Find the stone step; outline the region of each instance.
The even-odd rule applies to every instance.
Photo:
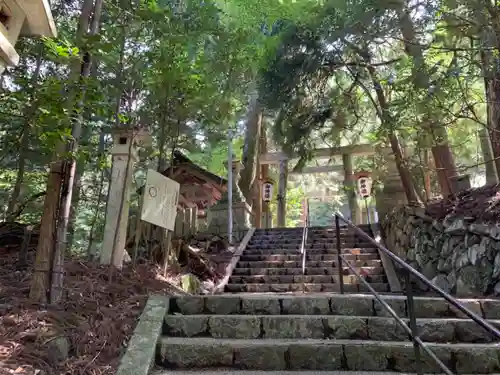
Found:
[[[302,261],[241,261],[237,264],[236,268],[253,268],[257,269],[268,268],[302,268]],[[337,268],[338,266],[337,261],[305,261],[305,268],[320,268],[324,269]],[[361,271],[366,271],[368,275],[371,268],[376,268],[374,267],[363,267],[362,265],[363,270]],[[343,262],[343,269],[348,271],[348,267]],[[378,273],[384,270],[380,269]],[[321,272],[320,274],[325,274],[325,272]],[[353,262],[349,263],[354,266]]]
[[[346,339],[388,341],[404,341],[408,339],[408,335],[403,329],[393,318],[320,315],[313,316],[301,315],[166,315],[163,333],[168,336],[177,337],[205,337],[235,339],[254,339],[258,338],[269,339]],[[417,326],[420,338],[425,342],[448,343],[491,343],[500,341],[471,320],[450,318],[448,319],[417,319]],[[500,326],[500,320],[490,321],[494,326]],[[409,324],[408,318],[404,321]]]
[[[231,276],[228,283],[235,284],[253,284],[257,283],[274,284],[282,284],[305,283],[314,283],[323,284],[335,283],[334,275],[326,275],[310,275],[306,278],[305,275],[245,275]]]
[[[245,249],[252,250],[261,250],[284,249],[295,250],[300,251],[302,247],[301,243],[296,245],[288,244],[284,244],[277,243],[273,244],[267,245],[252,244],[248,244]],[[304,247],[308,250],[326,250],[330,251],[332,250],[336,251],[337,249],[336,244],[330,243],[331,244],[312,245],[308,245]],[[341,248],[375,248],[372,244],[364,243],[350,243],[341,245]]]
[[[301,242],[303,234],[296,234],[290,233],[292,234],[272,235],[266,235],[262,234],[258,235],[253,235],[252,240],[256,239],[261,241],[284,240],[296,241],[300,240]],[[320,234],[308,232],[307,239],[309,241],[324,241],[329,240],[336,239],[336,233],[326,234]],[[361,239],[362,236],[352,233],[341,233],[340,236],[341,239]]]
[[[300,233],[281,233],[267,234],[263,233],[259,234],[254,234],[251,239],[268,240],[301,240],[303,236],[302,230]],[[335,232],[328,233],[324,232],[315,232],[307,231],[307,240],[328,240],[335,239],[337,235]],[[341,239],[360,239],[366,237],[359,234],[352,232],[342,232],[339,234]],[[367,236],[372,237],[369,233],[365,233]]]
[[[307,295],[249,294],[238,295],[234,294],[203,296],[179,296],[171,298],[170,313],[178,313],[186,315],[197,314],[216,314],[281,315],[326,315],[369,316],[389,317],[389,314],[375,297],[369,294],[346,294],[327,293]],[[414,297],[415,313],[417,318],[464,318],[464,314],[441,298],[435,297]],[[461,304],[485,319],[495,319],[500,320],[500,300],[492,299],[458,299]],[[382,295],[383,300],[401,317],[408,317],[405,296],[389,295]]]
[[[289,255],[300,254],[300,249],[273,248],[269,249],[250,249],[246,248],[243,254],[246,255],[277,255],[282,254]],[[366,248],[358,247],[342,247],[342,254],[351,254],[355,255],[364,254],[378,254],[378,249],[371,247],[364,247]],[[333,248],[329,249],[306,249],[306,255],[321,255],[336,254],[337,250]]]
[[[275,293],[298,292],[316,293],[325,292],[340,292],[340,284],[336,283],[326,283],[322,284],[316,283],[288,283],[282,284],[278,283],[272,284],[248,283],[243,283],[239,284],[235,283],[228,283],[225,288],[226,293],[267,293],[271,292]],[[356,279],[355,283],[344,283],[344,293],[356,293],[368,291],[370,290],[364,285],[358,284],[358,280]],[[375,289],[378,292],[389,292],[389,285],[386,283],[370,283],[371,287]]]
[[[302,232],[304,227],[300,226],[301,227],[285,228],[257,228],[254,233],[271,233],[269,234],[278,233]],[[335,232],[336,228],[333,223],[329,226],[312,226],[308,227],[308,231],[327,232]],[[357,227],[366,232],[371,232],[371,226],[367,224],[361,224]],[[351,231],[351,233],[354,229],[345,225],[341,225],[339,229],[343,232]]]
[[[246,340],[242,339],[187,338],[183,337],[162,337],[159,342],[158,359],[165,367],[182,368],[196,368],[227,367],[255,370],[328,370],[417,372],[412,342],[386,342],[362,340],[264,339]],[[489,374],[500,371],[499,355],[500,346],[491,344],[450,344],[428,343],[427,345],[445,365],[454,369],[456,373]],[[439,373],[442,369],[423,351],[421,367],[424,372]]]
[[[251,247],[260,246],[264,247],[273,246],[279,244],[280,246],[289,247],[302,246],[302,239],[294,240],[286,239],[288,240],[269,240],[271,241],[253,240],[249,241],[248,246],[253,246]],[[307,241],[305,244],[309,247],[329,247],[333,246],[336,247],[336,243],[335,238],[331,240],[315,241]],[[355,239],[351,240],[342,240],[340,245],[357,244],[369,244],[373,246],[370,242],[362,240]]]
[[[258,255],[244,254],[240,256],[240,261],[298,261],[302,262],[303,255],[299,254],[280,254]],[[355,255],[345,254],[344,259],[358,266],[376,266],[380,264],[378,254],[365,254]],[[306,261],[330,261],[334,262],[337,261],[337,254],[327,254],[311,255],[306,252]]]
[[[388,371],[378,372],[368,371],[370,372],[360,371],[283,371],[261,371],[249,370],[227,369],[228,368],[220,369],[203,370],[201,373],[199,370],[174,370],[170,369],[168,370],[157,368],[152,371],[150,375],[418,375],[415,373],[406,373]],[[500,375],[500,374],[489,374],[492,375]],[[467,375],[473,375],[471,374],[464,374]],[[424,375],[430,375],[429,373]]]
[[[316,284],[322,284],[339,283],[339,276],[334,274],[326,274],[295,275],[267,275],[263,274],[253,275],[234,275],[229,278],[229,283],[236,284],[252,284],[256,283],[277,284],[307,283]],[[387,280],[384,274],[372,274],[364,277],[367,282],[374,283],[385,283]],[[359,284],[361,283],[355,275],[345,275],[343,278],[345,284]]]
[[[303,274],[302,269],[302,262],[291,262],[296,264],[296,267],[264,267],[260,268],[252,267],[243,268],[238,265],[233,271],[233,276],[269,275],[275,276],[286,275],[294,276]],[[306,266],[304,270],[306,275],[338,275],[339,271],[338,267],[327,267],[321,266],[317,263],[325,263],[323,262],[306,262]],[[358,272],[363,276],[374,275],[381,275],[385,274],[383,268],[379,266],[380,267],[356,267]],[[346,276],[354,274],[348,267],[342,267],[342,274]],[[256,263],[260,264],[264,262],[243,262],[249,264]],[[284,262],[287,264],[290,262]]]
[[[270,245],[260,245],[256,244],[252,245],[247,245],[246,248],[248,250],[266,250],[281,249],[285,249],[293,251],[300,251],[302,247],[299,243],[299,245],[281,244],[278,243]],[[311,245],[305,246],[306,250],[317,251],[337,251],[337,246],[334,244],[330,244],[326,245]],[[374,248],[373,244],[363,243],[350,243],[341,245],[341,248]]]
[[[297,268],[274,268],[270,267],[264,268],[242,268],[238,266],[233,271],[232,276],[257,275],[302,275],[303,273],[300,262],[297,262]],[[309,267],[306,261],[305,275],[338,275],[339,271],[338,267]],[[358,266],[356,270],[362,274],[360,275],[378,275],[385,274],[383,268],[379,265],[370,267]],[[352,274],[349,268],[343,266],[343,275],[348,275]],[[253,262],[247,262],[251,264]]]

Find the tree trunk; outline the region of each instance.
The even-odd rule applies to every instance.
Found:
[[[80,196],[82,185],[82,179],[85,171],[86,165],[85,161],[80,161],[76,164],[76,168],[74,180],[74,192],[71,205],[70,215],[68,225],[67,252],[71,251],[73,244],[75,231],[76,221],[78,213],[78,209],[80,201]]]
[[[242,158],[243,169],[240,176],[239,186],[249,205],[252,201],[253,185],[257,175],[257,161],[259,149],[259,142],[262,126],[262,113],[261,106],[259,102],[259,95],[256,89],[252,94],[248,107],[246,127],[244,143],[244,148]]]
[[[494,157],[491,144],[490,139],[487,128],[483,127],[479,130],[479,137],[483,160],[485,167],[485,175],[487,184],[493,184],[498,183],[497,169],[495,164]]]
[[[432,194],[431,174],[431,169],[429,168],[430,164],[430,157],[428,148],[423,149],[423,175],[424,189],[427,201],[431,200]]]
[[[438,144],[431,147],[431,150],[435,163],[438,181],[440,186],[443,197],[447,197],[453,193],[450,181],[450,178],[456,176],[457,172],[454,166],[453,156],[450,148],[448,144]]]
[[[495,80],[497,83],[500,79],[500,73],[492,73],[490,68],[491,52],[481,51],[481,62],[484,79],[485,94],[486,100],[487,124],[487,128],[483,127],[479,130],[479,136],[481,148],[485,165],[486,179],[486,184],[493,184],[498,182],[498,171],[500,171],[500,137],[497,130],[500,125],[499,119],[500,117],[500,102],[496,99],[500,97],[499,91],[500,85],[496,85],[497,93],[495,93]]]
[[[66,248],[66,239],[72,196],[75,168],[75,161],[71,159],[52,163],[49,176],[59,174],[59,184],[56,190],[48,187],[44,205],[48,202],[55,206],[47,210],[59,217],[56,233],[44,239],[44,248],[39,250],[43,253],[39,258],[43,263],[47,251],[51,251],[47,256],[52,259],[52,275],[50,289],[50,303],[56,303],[62,298],[63,259]],[[91,68],[91,61],[88,53],[84,53],[83,60],[75,59],[71,66],[66,105],[69,113],[75,113],[75,101],[77,90],[82,90],[79,84],[83,78],[89,76]],[[84,46],[84,37],[89,31],[90,18],[93,13],[92,29],[91,33],[97,33],[103,0],[96,0],[95,6],[92,0],[85,0],[82,6],[76,38],[78,46]],[[72,153],[76,152],[82,128],[81,117],[72,123],[73,140],[68,144],[61,143],[56,147],[57,153],[56,158],[61,158],[61,154],[65,151]],[[44,213],[41,221],[40,238],[47,233],[52,231],[53,219]],[[40,285],[34,280],[32,286],[39,292],[30,294],[34,300],[42,297],[39,291]],[[83,91],[79,103],[80,107],[85,96]],[[73,116],[70,116],[67,121],[71,123]],[[38,262],[34,267],[40,266]]]
[[[101,212],[100,208],[103,196],[102,192],[104,185],[105,177],[104,168],[101,167],[100,176],[99,182],[95,181],[98,187],[98,200],[96,204],[95,212],[92,221],[89,236],[89,240],[86,253],[89,260],[92,256],[92,247],[94,239],[94,232],[100,212]],[[101,132],[99,137],[98,160],[102,160],[104,152],[105,146],[105,133]],[[106,212],[106,207],[104,207],[104,212]]]
[[[67,249],[67,236],[69,219],[73,195],[74,181],[76,169],[76,161],[70,156],[72,158],[63,162],[63,186],[61,190],[58,227],[56,244],[54,257],[52,281],[50,299],[52,303],[58,303],[62,297],[63,268],[64,256]],[[70,80],[70,85],[67,104],[69,113],[77,113],[76,108],[82,108],[83,102],[85,98],[85,88],[81,89],[79,102],[76,104],[74,99],[76,92],[81,85],[75,85],[76,82],[81,83],[86,78],[90,76],[92,64],[88,50],[82,56],[82,62],[76,61],[72,71],[72,77],[76,78]],[[85,34],[96,35],[99,26],[101,9],[103,0],[96,0],[95,6],[92,0],[85,0],[80,17],[77,39],[83,46],[83,39]],[[83,118],[78,114],[72,125],[72,135],[73,139],[67,146],[67,151],[71,154],[78,152],[78,146],[82,131]],[[90,32],[88,27],[91,22],[91,14],[93,18]]]
[[[432,136],[434,141],[431,149],[437,168],[438,179],[444,198],[452,192],[450,188],[449,178],[458,175],[453,156],[448,140],[446,128],[438,123],[439,117],[434,113],[435,109],[430,106],[426,106],[428,112],[425,116],[430,125],[427,129]],[[414,25],[408,10],[399,7],[398,12],[401,32],[404,40],[405,48],[406,53],[414,59],[413,68],[413,78],[414,86],[419,89],[427,90],[429,86],[429,78],[425,61],[420,43],[416,37]]]
[[[40,303],[47,303],[49,295],[53,258],[54,248],[54,238],[56,235],[56,222],[59,200],[59,195],[61,188],[62,180],[60,163],[51,163],[47,184],[47,192],[51,192],[51,194],[47,194],[44,202],[44,206],[38,242],[37,246],[34,270],[29,296],[31,300]]]
[[[388,138],[394,155],[396,164],[407,199],[409,204],[419,204],[419,199],[409,171],[405,163],[401,145],[397,135],[394,129],[393,120],[391,117],[388,104],[380,82],[377,78],[375,69],[372,65],[368,65],[367,69],[370,75],[377,97],[380,108],[378,113],[383,125],[389,132]]]

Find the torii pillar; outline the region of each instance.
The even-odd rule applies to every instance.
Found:
[[[347,198],[351,216],[350,219],[352,223],[356,224],[361,224],[362,218],[361,211],[358,202],[356,191],[356,182],[354,179],[353,169],[352,154],[343,154],[342,158],[344,173],[344,191]]]
[[[383,148],[382,153],[386,169],[383,174],[378,176],[378,180],[383,184],[382,188],[375,187],[374,192],[379,222],[383,220],[386,215],[396,207],[408,203],[404,188],[403,188],[400,176],[392,150],[388,148]]]
[[[277,222],[278,222],[277,226],[280,228],[286,227],[286,197],[288,174],[288,161],[283,159],[280,163],[279,177],[278,190],[277,215]]]
[[[101,264],[112,264],[121,269],[125,252],[125,248],[129,215],[129,201],[132,184],[132,178],[134,171],[134,164],[137,159],[137,150],[138,142],[141,137],[148,136],[143,132],[132,129],[119,129],[114,130],[112,134],[113,138],[113,147],[111,151],[112,159],[112,166],[111,179],[106,209],[106,216],[103,241],[100,259]]]

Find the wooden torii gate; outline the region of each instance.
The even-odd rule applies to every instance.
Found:
[[[353,194],[348,195],[350,208],[354,211],[357,206],[355,191],[355,182],[352,178],[353,173],[352,156],[369,156],[375,154],[375,147],[369,144],[361,144],[328,148],[321,148],[311,151],[315,160],[327,159],[338,156],[342,157],[342,164],[311,167],[305,167],[298,171],[289,171],[289,162],[294,159],[298,159],[298,155],[290,155],[283,152],[267,152],[259,155],[259,166],[262,174],[262,168],[271,165],[279,164],[278,202],[277,223],[278,227],[284,227],[286,222],[286,193],[288,177],[289,174],[306,174],[332,172],[343,173],[344,177],[344,184]],[[260,219],[263,214],[268,218],[263,221],[270,224],[270,213],[267,205],[257,205],[255,212],[256,217]],[[262,192],[259,188],[259,199],[262,203]],[[261,220],[257,220],[255,225],[260,226]],[[261,212],[261,207],[265,208]]]

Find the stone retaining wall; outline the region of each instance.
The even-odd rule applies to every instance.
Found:
[[[434,220],[426,215],[424,208],[402,207],[397,207],[380,222],[384,232],[386,246],[392,251],[426,276],[442,289],[455,295],[465,296],[476,295],[500,295],[500,226],[481,224],[467,222],[467,218],[447,216],[442,222]],[[419,285],[420,288],[425,290],[425,286]]]

